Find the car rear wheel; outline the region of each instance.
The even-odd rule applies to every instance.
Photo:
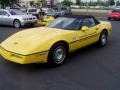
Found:
[[[103,47],[104,46],[107,44],[107,32],[105,31],[103,31],[100,35],[99,41],[98,42],[99,46]]]
[[[48,63],[55,66],[60,65],[64,63],[67,57],[68,51],[66,48],[66,45],[62,43],[58,44],[57,44],[52,47],[49,53],[48,59]]]
[[[13,24],[14,27],[16,28],[20,28],[21,26],[21,24],[19,20],[15,20]]]

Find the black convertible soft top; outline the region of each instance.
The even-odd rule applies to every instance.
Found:
[[[94,16],[90,15],[64,15],[66,16],[62,16],[62,17],[75,18],[90,18],[90,17],[94,18]]]
[[[77,18],[75,19],[79,18],[83,18],[81,19],[88,18],[93,18],[96,24],[100,24],[100,23],[94,16],[90,15],[66,15],[61,17],[73,18]]]

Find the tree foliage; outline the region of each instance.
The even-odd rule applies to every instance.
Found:
[[[109,5],[112,5],[110,6],[115,5],[115,1],[113,0],[109,0]]]
[[[37,5],[42,5],[43,6],[47,4],[47,0],[38,0]]]
[[[13,5],[18,4],[19,0],[0,0],[0,3],[3,8],[5,8],[7,6],[15,6]]]
[[[76,5],[81,5],[81,0],[76,0]]]
[[[61,5],[69,6],[74,3],[71,2],[71,0],[65,0],[61,2],[63,4]]]

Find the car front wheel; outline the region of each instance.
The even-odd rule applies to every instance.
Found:
[[[62,44],[57,44],[52,47],[49,53],[48,62],[48,63],[56,66],[56,65],[60,65],[64,63],[66,59],[68,52],[65,45],[61,43]]]
[[[100,35],[99,41],[98,42],[99,46],[103,46],[102,47],[106,45],[107,43],[107,32],[105,31],[103,31]]]
[[[20,28],[21,26],[21,24],[19,20],[15,20],[13,24],[15,28]]]

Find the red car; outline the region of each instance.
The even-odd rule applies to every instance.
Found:
[[[120,20],[120,9],[115,9],[117,10],[112,10],[112,11],[108,13],[108,20]]]

